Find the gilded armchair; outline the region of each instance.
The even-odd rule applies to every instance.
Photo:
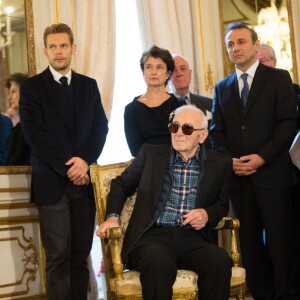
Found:
[[[134,205],[136,194],[130,196],[127,200],[120,217],[120,228],[110,228],[107,239],[101,239],[106,278],[108,299],[122,299],[133,300],[142,299],[142,291],[139,277],[139,273],[133,270],[124,270],[120,255],[123,238]],[[112,179],[121,174],[124,169],[129,165],[131,161],[101,166],[94,163],[91,167],[91,178],[93,185],[96,204],[98,223],[100,224],[104,221],[105,215],[107,195],[110,189],[110,183]],[[238,250],[238,241],[237,237],[239,225],[239,220],[230,218],[223,218],[216,227],[217,230],[229,229],[231,232],[231,256],[234,262],[231,281],[230,296],[234,297],[239,300],[244,299],[245,283],[245,270],[239,266],[240,256]],[[177,278],[173,286],[173,300],[198,300],[197,276],[194,272],[186,270],[178,270]]]

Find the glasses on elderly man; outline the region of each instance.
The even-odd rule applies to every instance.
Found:
[[[170,133],[177,133],[180,127],[181,127],[183,134],[188,135],[193,135],[191,134],[195,131],[200,131],[206,129],[204,128],[196,129],[191,125],[187,123],[185,123],[181,125],[177,122],[171,122],[173,123],[169,123],[168,126]]]

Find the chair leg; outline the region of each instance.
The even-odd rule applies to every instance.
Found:
[[[236,300],[244,300],[245,299],[244,296],[243,288],[241,288],[239,293],[240,294],[236,295]]]

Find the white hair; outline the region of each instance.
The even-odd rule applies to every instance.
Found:
[[[260,49],[267,49],[267,50],[269,54],[270,59],[276,60],[276,56],[274,48],[267,44],[262,43],[261,45],[260,43]]]
[[[208,122],[206,117],[203,111],[195,106],[196,105],[190,104],[186,104],[188,105],[184,105],[178,108],[174,111],[174,117],[178,114],[184,111],[193,111],[198,113],[200,118],[201,125],[200,126],[207,129],[208,125]]]
[[[190,69],[189,63],[187,59],[183,56],[179,54],[172,54],[172,58],[175,59],[177,57],[178,57],[182,59],[185,61],[189,69]]]

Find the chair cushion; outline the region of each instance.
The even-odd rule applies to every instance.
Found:
[[[142,289],[140,281],[140,273],[136,271],[127,271],[123,273],[123,278],[120,280],[115,279],[111,279],[111,288],[113,292],[117,295],[142,295]],[[178,293],[195,292],[198,290],[197,285],[197,275],[193,271],[185,270],[177,270],[177,277],[173,287],[174,294]],[[245,273],[245,269],[240,267],[232,267],[232,277],[230,283],[231,287],[238,286],[242,285],[245,281],[246,274]]]
[[[124,272],[122,280],[111,279],[111,288],[113,292],[117,295],[142,295],[142,289],[140,281],[140,273],[136,271],[128,271]],[[177,277],[175,282],[173,286],[174,295],[183,293],[190,292],[195,295],[198,289],[197,286],[197,276],[194,272],[187,270],[177,270]],[[184,298],[187,299],[189,298]],[[193,299],[195,298],[190,298]]]

